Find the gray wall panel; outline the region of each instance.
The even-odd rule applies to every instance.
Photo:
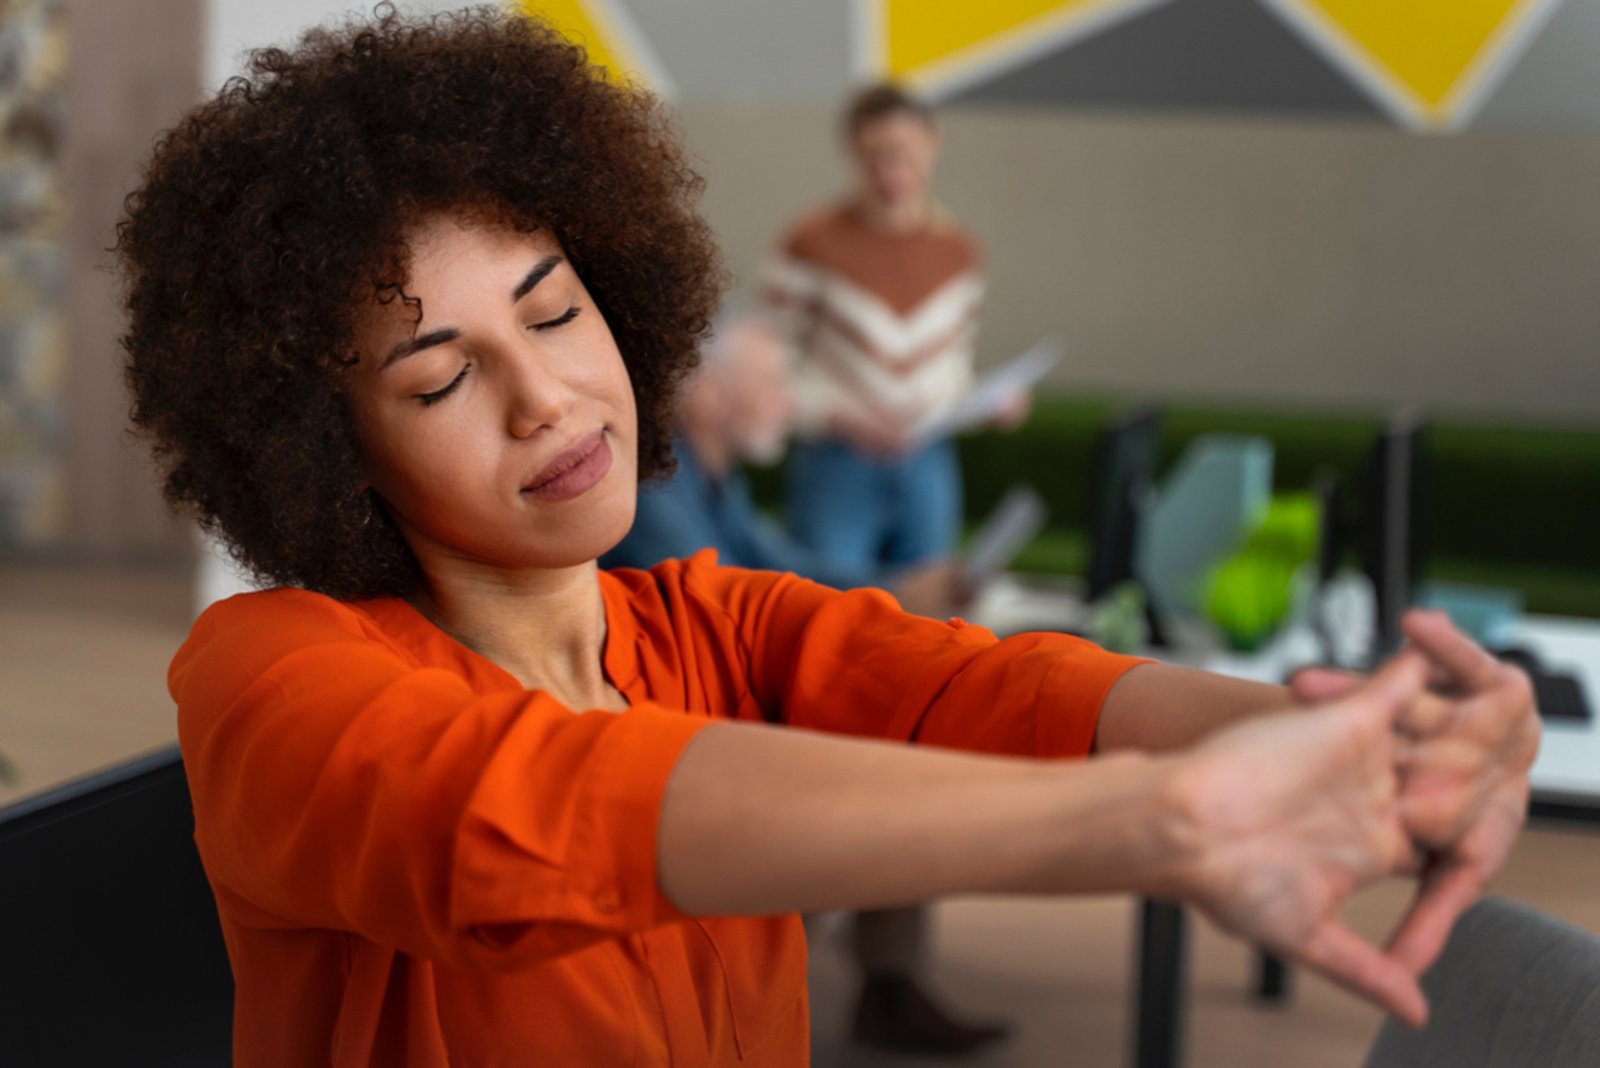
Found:
[[[1301,110],[1376,115],[1368,99],[1256,0],[1176,0],[973,89],[955,99],[995,103],[1013,102],[1128,105],[1217,109]]]
[[[780,0],[613,0],[627,8],[654,49],[683,98],[777,101],[833,101],[851,82],[851,4],[846,0],[787,2]]]
[[[1566,0],[1476,118],[1475,125],[1482,128],[1561,128],[1600,131],[1600,0]]]

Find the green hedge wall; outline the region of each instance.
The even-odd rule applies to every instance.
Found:
[[[1600,569],[1600,432],[1437,422],[1431,425],[1432,484],[1428,509],[1430,550],[1441,555]],[[1080,527],[1085,520],[1083,483],[1094,433],[1118,405],[1041,399],[1029,424],[1013,435],[984,433],[960,442],[969,517],[981,517],[1013,481],[1030,481],[1047,497],[1055,527]],[[1307,488],[1319,467],[1332,466],[1354,487],[1380,421],[1377,417],[1302,412],[1176,407],[1166,411],[1162,466],[1169,465],[1194,438],[1207,432],[1265,436],[1274,443],[1274,483],[1279,491]]]
[[[1428,508],[1431,577],[1512,586],[1522,589],[1531,610],[1600,616],[1600,432],[1436,421],[1431,424],[1432,484]],[[1027,481],[1045,497],[1050,511],[1050,531],[1018,561],[1024,569],[1080,573],[1085,563],[1085,481],[1094,435],[1105,421],[1128,405],[1113,398],[1039,397],[1028,424],[1013,434],[982,433],[959,440],[969,522],[981,520],[1010,485]],[[1161,463],[1165,469],[1196,436],[1207,433],[1260,435],[1274,442],[1274,488],[1285,491],[1308,488],[1317,469],[1331,465],[1355,487],[1364,458],[1381,423],[1381,413],[1174,405],[1166,410]],[[771,508],[781,505],[782,468],[752,473],[758,499]]]

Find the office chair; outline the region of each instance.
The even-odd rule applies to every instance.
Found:
[[[1600,1064],[1600,938],[1528,907],[1502,899],[1486,898],[1460,919],[1440,959],[1422,980],[1432,1011],[1427,1029],[1416,1033],[1391,1019],[1384,1023],[1366,1062],[1366,1068],[1583,1068]]]
[[[229,1064],[233,985],[214,902],[194,845],[192,805],[177,748],[173,747],[0,809],[0,1061],[11,1068],[95,1068],[102,1065],[186,1068]]]

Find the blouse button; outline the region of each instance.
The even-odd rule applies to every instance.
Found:
[[[959,629],[967,626],[968,624],[964,618],[956,616],[952,616],[948,621],[950,626],[954,629]]]
[[[596,897],[594,904],[599,911],[605,913],[614,913],[620,910],[622,906],[620,897],[615,890],[601,891]]]

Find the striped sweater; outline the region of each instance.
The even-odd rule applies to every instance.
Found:
[[[851,416],[910,434],[940,416],[971,386],[976,318],[984,288],[978,243],[943,212],[926,230],[902,235],[869,226],[847,204],[826,210],[795,225],[764,268],[764,295],[798,355],[796,376],[798,427],[803,436],[823,436],[832,416]]]

